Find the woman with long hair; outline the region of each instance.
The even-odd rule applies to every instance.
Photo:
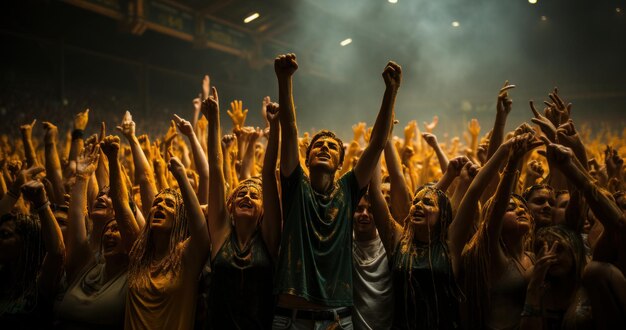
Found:
[[[213,87],[212,92],[201,108],[209,120],[208,140],[210,179],[208,218],[211,241],[211,260],[212,274],[208,300],[209,315],[208,320],[210,328],[219,329],[235,328],[244,329],[266,329],[271,327],[274,301],[272,293],[274,262],[278,254],[281,218],[276,175],[276,164],[279,144],[280,128],[278,121],[278,105],[274,103],[267,104],[266,115],[270,126],[269,139],[262,172],[262,181],[256,178],[245,179],[234,188],[226,200],[225,182],[222,165],[222,149],[220,140],[219,109],[217,90]]]
[[[464,289],[467,299],[463,312],[464,322],[472,329],[502,329],[518,327],[524,301],[527,284],[527,272],[533,263],[531,256],[526,253],[525,249],[533,232],[532,214],[523,198],[511,193],[517,181],[521,161],[525,153],[542,144],[535,139],[533,134],[527,133],[510,139],[501,145],[489,161],[498,168],[504,159],[508,159],[494,196],[484,205],[478,229],[463,252],[463,267]],[[476,210],[482,189],[473,190],[470,188],[464,197],[455,220],[471,218],[475,212],[466,212],[472,209]]]
[[[128,275],[128,291],[125,314],[125,329],[191,329],[193,326],[198,289],[198,279],[209,254],[210,242],[206,221],[195,193],[186,175],[185,168],[177,157],[171,156],[168,167],[178,184],[180,191],[167,188],[156,195],[150,208],[146,224],[140,233],[129,255],[130,263]]]
[[[127,291],[127,277],[129,261],[128,254],[139,232],[140,228],[135,218],[126,185],[122,177],[121,167],[118,159],[119,137],[108,136],[99,144],[87,145],[76,161],[76,182],[72,188],[67,239],[67,251],[68,259],[66,264],[68,287],[63,297],[54,304],[56,327],[60,329],[120,329],[124,323],[124,307]],[[97,167],[101,147],[109,162],[109,179],[110,187],[103,187],[93,203],[92,214],[101,221],[106,218],[102,226],[96,226],[90,238],[100,243],[95,253],[89,246],[93,245],[88,238],[84,213],[87,205],[87,186]]]

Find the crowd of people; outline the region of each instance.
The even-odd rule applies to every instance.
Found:
[[[58,123],[32,118],[19,128],[21,139],[12,139],[4,131],[0,139],[0,324],[7,329],[589,329],[625,328],[626,322],[626,194],[623,179],[626,130],[620,135],[607,131],[592,137],[591,131],[573,120],[577,113],[556,88],[549,92],[542,111],[530,101],[529,120],[508,133],[504,130],[513,104],[510,96],[515,86],[506,82],[498,92],[493,127],[485,134],[477,120],[471,120],[464,136],[440,142],[436,136],[437,116],[420,130],[416,121],[410,121],[399,135],[393,109],[402,81],[402,68],[390,61],[381,73],[385,86],[380,109],[372,127],[355,123],[353,140],[347,143],[326,129],[311,135],[298,131],[292,79],[299,66],[294,53],[277,56],[274,66],[278,84],[278,104],[263,98],[264,128],[245,125],[247,113],[240,100],[231,102],[227,112],[234,130],[225,134],[220,129],[221,105],[217,89],[206,75],[188,120],[175,113],[164,136],[138,134],[131,113],[127,111],[112,135],[103,121],[99,132],[85,132],[91,113],[87,109],[74,115],[71,135],[59,135]],[[33,135],[35,127],[43,127],[43,136]]]

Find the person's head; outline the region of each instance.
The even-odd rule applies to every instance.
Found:
[[[405,222],[405,232],[407,228],[413,228],[414,232],[428,233],[430,238],[445,240],[447,233],[447,229],[452,219],[452,214],[450,201],[444,192],[431,186],[421,186],[416,192],[412,200],[407,220]]]
[[[534,221],[532,214],[525,200],[520,196],[516,194],[512,194],[503,217],[502,234],[523,237],[532,232]],[[490,212],[493,205],[493,199],[491,199],[488,205],[485,206],[485,212]]]
[[[371,232],[376,230],[374,221],[373,216],[371,212],[369,198],[367,194],[362,197],[357,206],[353,215],[353,227],[356,240],[363,240],[358,238],[370,237]]]
[[[549,226],[553,224],[553,214],[552,210],[556,202],[554,190],[552,187],[543,184],[541,185],[535,185],[527,188],[523,195],[533,216],[537,229],[545,226]]]
[[[0,217],[0,263],[3,269],[9,269],[14,275],[13,277],[16,282],[11,284],[10,292],[4,294],[10,303],[15,302],[18,297],[32,297],[36,292],[36,281],[45,254],[43,243],[41,239],[41,232],[39,220],[35,217],[23,214],[13,214],[9,213]]]
[[[310,143],[307,148],[306,155],[306,164],[309,169],[318,169],[323,171],[334,172],[340,168],[344,160],[344,155],[343,142],[333,133],[326,130],[322,130],[313,136]]]
[[[581,237],[577,233],[566,226],[558,225],[541,228],[537,232],[534,245],[534,253],[538,259],[544,256],[547,251],[544,246],[547,245],[549,250],[556,242],[556,262],[548,268],[547,279],[551,278],[555,280],[562,279],[566,276],[573,276],[579,281],[586,263],[584,246]]]
[[[555,205],[553,209],[553,220],[554,224],[565,224],[565,212],[570,199],[569,191],[565,190],[561,190],[556,192],[556,196]]]
[[[262,187],[261,180],[257,178],[250,178],[239,183],[239,185],[233,190],[228,199],[226,205],[234,225],[238,222],[243,221],[257,225],[260,223],[263,215],[263,210]]]
[[[103,230],[101,243],[102,247],[102,255],[107,259],[111,257],[116,257],[122,255],[126,256],[128,255],[122,243],[122,238],[119,230],[118,225],[116,220],[111,220],[104,226]]]
[[[90,217],[95,220],[106,221],[110,221],[115,216],[111,198],[109,196],[110,186],[106,186],[101,188],[95,200],[93,201],[91,209]]]
[[[182,251],[179,247],[179,244],[186,240],[189,236],[187,215],[182,196],[179,191],[167,187],[156,195],[148,216],[146,224],[141,231],[129,254],[130,263],[129,266],[129,284],[136,287],[147,285],[149,279],[148,272],[153,261],[157,244],[163,244],[158,248],[167,248],[168,253],[160,262],[161,269],[163,272],[180,270]],[[158,240],[154,238],[158,236],[168,238],[165,240]]]

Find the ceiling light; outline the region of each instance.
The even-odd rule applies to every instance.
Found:
[[[527,1],[531,4],[536,4],[537,2],[537,0],[529,0]]]
[[[615,9],[616,13],[621,13],[622,11],[622,9],[618,7]]]
[[[249,23],[258,18],[261,15],[258,13],[254,13],[244,19],[244,23]]]
[[[456,27],[455,28],[460,26],[460,23],[458,21],[454,21],[451,23],[452,27]]]
[[[396,4],[398,1],[399,0],[388,0],[389,3]]]
[[[350,45],[348,44],[352,43],[352,39],[350,38],[348,38],[340,42],[340,45],[343,46]]]
[[[547,21],[547,16],[543,15],[541,17],[542,22],[543,21]]]

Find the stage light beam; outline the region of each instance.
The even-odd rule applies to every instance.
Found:
[[[536,4],[537,2],[537,0],[529,0],[527,1],[531,4]]]
[[[458,21],[454,21],[451,23],[452,27],[458,28],[459,26],[460,28],[460,23]]]
[[[260,14],[258,13],[254,13],[244,19],[244,23],[249,23],[253,21],[259,17],[260,17]]]
[[[351,42],[352,44],[352,39],[350,38],[348,38],[340,42],[341,47],[342,46],[346,46],[350,44]]]

